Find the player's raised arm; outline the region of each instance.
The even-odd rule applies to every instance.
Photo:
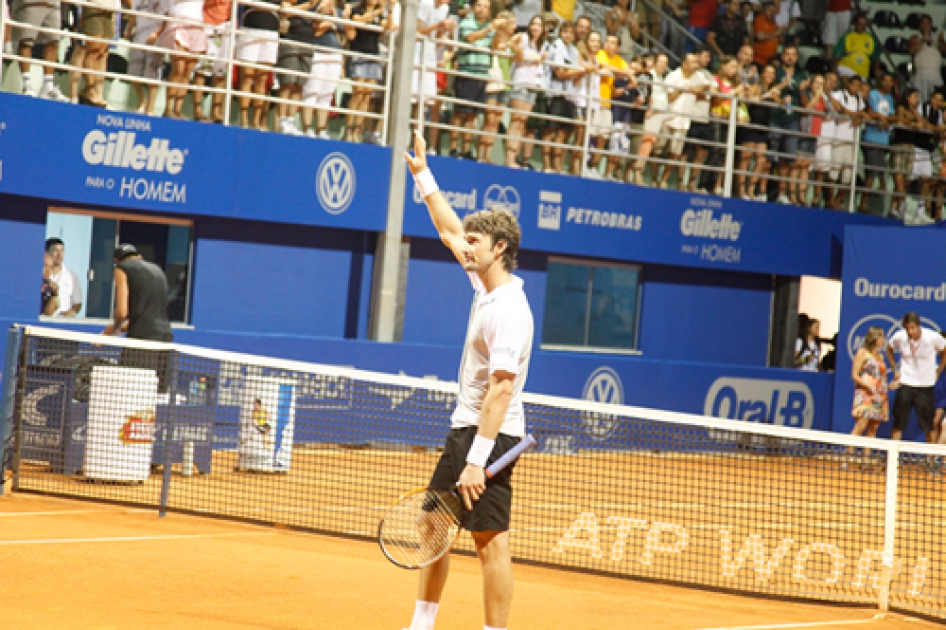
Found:
[[[405,159],[429,211],[431,219],[443,243],[450,249],[461,264],[465,264],[465,252],[470,248],[466,242],[462,223],[456,213],[441,193],[427,165],[426,156],[426,144],[421,134],[415,130],[414,154],[405,153]]]

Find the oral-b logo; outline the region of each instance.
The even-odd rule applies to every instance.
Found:
[[[172,175],[178,175],[183,169],[186,151],[171,148],[169,139],[152,138],[149,145],[136,143],[136,132],[120,131],[108,133],[95,128],[85,136],[82,146],[82,156],[86,163],[93,166],[103,166],[132,169],[136,171],[165,172]]]
[[[688,208],[682,215],[680,225],[681,232],[684,236],[724,240],[738,241],[742,230],[743,222],[734,220],[731,214],[723,213],[718,219],[712,210],[706,209],[696,211]]]
[[[704,414],[708,416],[799,428],[812,428],[814,419],[814,401],[811,391],[805,383],[799,382],[749,379],[723,377],[716,380],[708,391],[704,405]]]

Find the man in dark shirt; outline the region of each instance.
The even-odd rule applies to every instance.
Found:
[[[132,244],[121,244],[114,252],[115,265],[114,274],[115,298],[114,319],[101,334],[112,335],[126,332],[128,338],[171,343],[173,336],[167,315],[168,297],[168,286],[164,272],[156,265],[144,260]],[[137,348],[123,348],[120,361],[122,366],[156,370],[159,381],[158,391],[166,394],[169,352],[145,350]]]
[[[745,20],[741,14],[741,0],[731,0],[727,3],[725,13],[716,17],[707,36],[706,42],[714,52],[717,57],[728,56],[736,56],[742,46],[751,43],[748,33]]]

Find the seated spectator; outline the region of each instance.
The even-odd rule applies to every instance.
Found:
[[[305,83],[302,92],[302,120],[305,136],[330,139],[327,129],[329,112],[332,107],[339,81],[343,73],[343,51],[344,26],[323,16],[348,19],[351,9],[349,4],[343,9],[338,8],[334,0],[323,0],[316,6],[316,15],[313,22],[314,34],[313,44],[320,48],[313,54],[311,75]]]
[[[548,56],[547,36],[542,17],[536,14],[530,21],[526,31],[513,37],[512,44],[514,59],[512,74],[513,88],[510,95],[510,104],[513,110],[506,142],[506,165],[517,169],[525,166],[525,161],[531,156],[522,154],[521,139],[526,135],[526,121],[535,104],[539,90],[543,88],[545,75],[543,64]]]
[[[278,56],[278,40],[279,20],[277,8],[281,0],[261,0],[262,3],[274,5],[273,9],[263,9],[250,6],[243,14],[236,42],[236,59],[253,65],[241,65],[240,70],[241,78],[240,89],[242,93],[239,98],[241,127],[250,127],[249,108],[253,107],[252,127],[259,130],[268,130],[266,115],[269,105],[261,98],[267,94],[270,72],[269,68],[276,63]],[[255,94],[258,98],[252,98],[251,94]]]
[[[801,106],[801,91],[809,87],[810,81],[806,73],[798,65],[798,48],[793,45],[786,45],[782,51],[781,64],[776,73],[776,80],[781,92],[782,101],[785,107],[776,109],[771,114],[773,148],[776,153],[777,169],[779,177],[777,203],[791,204],[788,194],[788,179],[798,151],[801,116],[798,110]]]
[[[64,266],[64,243],[61,239],[54,237],[46,240],[46,252],[50,257],[50,264],[45,277],[57,286],[58,305],[53,314],[62,317],[75,317],[81,309],[83,300],[82,289],[77,274]]]
[[[842,67],[840,74],[844,89],[834,91],[831,95],[840,118],[836,121],[834,146],[832,152],[832,160],[835,169],[839,170],[838,181],[841,185],[835,197],[835,208],[843,210],[848,209],[847,196],[850,191],[850,185],[856,166],[856,156],[854,150],[855,135],[864,117],[865,103],[860,93],[862,80],[860,76]]]
[[[862,195],[859,206],[859,212],[865,212],[870,195],[866,190],[872,190],[875,181],[879,183],[879,189],[886,193],[887,167],[887,155],[890,142],[890,127],[897,122],[896,105],[892,92],[895,79],[891,74],[885,73],[876,89],[870,91],[867,101],[866,120],[868,121],[862,133],[862,145],[865,169],[865,191]]]
[[[182,111],[193,71],[198,60],[195,56],[175,55],[175,51],[194,53],[204,53],[207,48],[207,40],[204,26],[195,23],[203,23],[203,4],[201,0],[171,0],[167,15],[178,20],[164,21],[158,31],[149,37],[149,43],[158,45],[170,51],[171,69],[168,81],[176,86],[167,86],[166,97],[165,116],[179,119],[184,117]]]
[[[648,160],[655,149],[661,153],[665,147],[671,131],[666,124],[670,118],[668,95],[665,82],[668,71],[669,59],[666,54],[662,53],[655,56],[654,67],[648,71],[651,87],[650,106],[644,116],[644,133],[638,154],[638,158],[634,171],[634,183],[638,185],[645,185],[644,172],[649,164]],[[655,164],[651,170],[650,181],[654,183],[657,173],[657,169]]]
[[[687,28],[689,32],[699,43],[690,38],[687,38],[686,47],[687,52],[694,51],[705,42],[709,30],[718,14],[718,7],[717,0],[688,0],[689,14]]]
[[[160,81],[164,58],[163,53],[135,48],[131,48],[129,54],[129,78],[138,77]],[[162,26],[162,21],[154,17],[132,14],[127,17],[124,37],[135,44],[146,45],[149,39]],[[138,104],[137,113],[154,114],[154,108],[159,86],[132,81],[132,84],[137,96]],[[134,0],[133,10],[156,15],[165,15],[169,9],[169,0]]]
[[[707,35],[706,43],[718,58],[726,57],[736,57],[743,46],[750,44],[750,39],[745,22],[741,14],[741,0],[728,0],[725,12],[715,19]]]
[[[640,52],[641,47],[638,43],[641,36],[640,31],[640,21],[638,15],[629,8],[629,0],[616,0],[615,5],[605,13],[605,27],[608,35],[617,36],[620,43],[618,53],[624,61],[628,62]]]
[[[13,20],[31,26],[55,30],[61,29],[61,12],[59,0],[42,0],[35,2],[23,0],[14,0],[10,11]],[[42,56],[45,61],[51,63],[58,62],[60,34],[53,32],[39,31],[26,27],[14,27],[11,32],[11,36],[17,47],[17,54],[26,59],[32,59],[34,46],[42,46]],[[39,91],[39,97],[62,102],[70,101],[54,83],[54,68],[50,66],[43,66],[43,83]],[[37,96],[30,74],[31,63],[27,61],[18,61],[22,83],[22,94],[30,96]]]
[[[929,15],[924,14],[919,20],[919,33],[913,35],[909,40],[908,49],[909,53],[913,58],[913,68],[912,85],[918,89],[922,100],[927,101],[932,93],[943,85],[942,73],[943,59],[941,49],[946,48],[946,41],[941,33],[938,39],[932,35],[932,21]]]
[[[768,171],[769,163],[765,150],[768,144],[770,119],[773,108],[771,104],[781,101],[781,89],[776,83],[776,68],[770,64],[763,69],[759,82],[750,87],[746,95],[757,103],[750,102],[747,107],[750,125],[740,127],[737,134],[737,144],[741,147],[739,169],[742,173],[736,176],[736,189],[744,200],[767,201],[765,181],[759,186],[760,178]],[[750,163],[754,157],[755,163],[751,176],[745,174],[750,171]],[[748,183],[743,187],[743,180]]]
[[[846,67],[853,71],[866,81],[871,75],[871,66],[878,58],[880,51],[880,44],[874,36],[868,29],[868,20],[866,14],[859,13],[854,16],[854,27],[839,39],[833,51],[833,57],[838,61],[838,68]]]
[[[452,123],[454,127],[461,127],[471,130],[475,128],[477,115],[483,112],[483,106],[486,101],[486,85],[492,57],[489,53],[496,30],[503,26],[504,21],[500,18],[490,21],[490,0],[475,0],[472,14],[462,21],[459,26],[459,42],[473,46],[479,50],[459,49],[457,70],[463,73],[482,76],[482,78],[459,76],[455,77],[454,90],[457,99],[467,102],[463,104],[455,104]],[[457,152],[457,131],[451,131],[451,156],[467,159],[474,159],[471,148],[471,132],[463,133],[462,148]]]
[[[765,1],[762,6],[762,12],[757,14],[753,22],[754,50],[754,61],[756,65],[763,67],[776,57],[784,30],[775,23],[776,7],[774,1]]]
[[[353,81],[351,98],[349,108],[354,111],[367,113],[371,105],[371,98],[377,84],[383,80],[383,66],[379,59],[381,32],[377,30],[371,30],[349,26],[346,30],[350,50],[361,55],[350,58],[348,76]],[[391,25],[385,16],[384,0],[362,0],[351,12],[351,20],[362,24],[387,29]],[[364,115],[350,114],[346,130],[346,139],[355,142],[370,141],[375,140],[366,128]]]
[[[298,102],[302,98],[303,85],[307,82],[312,70],[313,52],[311,48],[296,46],[295,41],[312,46],[315,42],[313,18],[288,12],[283,20],[289,24],[281,33],[277,61],[278,68],[292,71],[299,74],[279,74],[279,95],[281,99]],[[296,126],[295,119],[298,108],[295,104],[277,103],[278,130],[289,135],[302,135],[302,131]],[[319,5],[322,0],[282,0],[282,7],[303,11],[311,11]]]
[[[576,33],[576,26],[574,22],[564,22],[561,27],[558,40],[551,46],[549,58],[550,72],[548,110],[549,115],[565,120],[549,120],[543,140],[560,145],[565,144],[574,128],[577,112],[576,98],[575,93],[577,84],[587,72],[581,61],[577,48],[574,44]],[[564,173],[564,147],[545,145],[543,149],[543,165],[546,172]]]
[[[78,32],[102,41],[98,41],[82,38],[76,40],[70,63],[78,70],[70,71],[70,99],[86,105],[104,108],[108,106],[104,98],[104,76],[97,74],[85,74],[85,88],[78,93],[81,72],[77,69],[84,69],[105,73],[108,53],[108,40],[114,39],[116,32],[115,11],[121,7],[118,0],[109,0],[102,3],[102,6],[82,6]]]

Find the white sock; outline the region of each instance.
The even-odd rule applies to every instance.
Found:
[[[46,90],[52,89],[54,86],[53,79],[53,75],[44,75],[43,85],[43,89]]]
[[[498,628],[486,625],[484,625],[484,630],[507,630],[507,628]]]
[[[433,630],[439,606],[438,602],[429,602],[418,600],[415,606],[415,610],[411,625],[409,630]]]
[[[30,72],[23,72],[21,75],[22,80],[22,84],[25,89],[31,87],[31,76]]]

